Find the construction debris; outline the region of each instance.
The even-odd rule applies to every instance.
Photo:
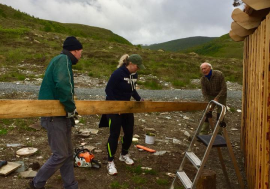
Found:
[[[29,169],[28,171],[21,172],[20,175],[22,178],[34,178],[36,176],[37,172],[32,170],[33,169]]]
[[[0,168],[0,175],[4,175],[5,176],[9,174],[17,169],[21,166],[21,164],[13,162],[7,162],[7,165],[4,165],[4,166]]]
[[[28,156],[35,154],[33,153],[37,152],[38,149],[36,148],[31,147],[28,147],[20,149],[16,152],[17,155],[22,156],[27,156],[30,155]]]

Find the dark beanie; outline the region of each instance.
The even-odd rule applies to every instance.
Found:
[[[76,50],[81,50],[83,48],[81,43],[75,38],[77,37],[71,36],[69,37],[67,37],[63,44],[63,49],[65,49],[69,51]]]

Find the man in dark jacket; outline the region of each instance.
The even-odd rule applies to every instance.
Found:
[[[223,73],[221,71],[215,70],[212,69],[212,65],[208,63],[202,63],[200,67],[201,71],[203,75],[201,78],[201,83],[202,93],[205,101],[209,101],[214,100],[226,106],[227,92],[227,87]],[[206,119],[200,133],[201,135],[205,135],[208,134],[209,128],[209,124],[208,119]],[[217,120],[219,117],[221,112],[221,108],[222,107],[218,106],[217,115]],[[209,113],[212,114],[212,112]],[[218,133],[221,134],[221,132]]]
[[[29,184],[31,188],[43,188],[48,180],[59,168],[65,189],[78,189],[78,183],[75,179],[74,173],[73,150],[71,139],[71,127],[74,126],[74,118],[77,114],[74,99],[74,82],[73,78],[72,65],[75,65],[81,57],[82,49],[82,45],[75,37],[71,36],[66,38],[63,45],[62,53],[52,59],[47,68],[39,93],[38,100],[59,100],[64,107],[66,112],[66,116],[52,117],[41,117],[41,125],[47,130],[48,140],[52,153],[52,155],[42,167],[34,178]]]

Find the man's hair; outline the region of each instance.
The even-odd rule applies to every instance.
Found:
[[[201,64],[200,68],[202,65],[202,64],[206,64],[207,65],[212,69],[213,69],[212,65],[209,63],[205,62]]]

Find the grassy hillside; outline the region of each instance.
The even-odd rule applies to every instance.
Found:
[[[130,42],[106,29],[76,24],[66,24],[39,19],[0,4],[0,81],[36,80],[38,78],[42,78],[46,68],[51,58],[60,53],[62,48],[62,43],[67,36],[74,35],[82,42],[84,48],[82,58],[74,68],[76,73],[98,78],[108,79],[111,74],[116,68],[119,58],[124,54],[139,54],[142,56],[147,69],[139,72],[140,76],[143,76],[146,80],[138,82],[142,88],[159,89],[164,87],[160,81],[161,80],[171,83],[176,88],[191,88],[195,86],[189,81],[192,79],[200,79],[199,64],[205,61],[211,62],[215,68],[224,72],[227,80],[242,83],[242,62],[240,59],[224,58],[218,58],[206,56],[199,56],[192,54],[187,54],[176,52],[161,52],[143,49],[139,46],[133,46]]]
[[[224,35],[207,43],[197,46],[181,51],[185,53],[194,52],[200,55],[216,57],[233,58],[243,59],[243,42],[235,42],[230,38],[228,34],[225,35]]]
[[[62,34],[71,35],[82,37],[91,37],[92,39],[116,42],[127,44],[131,45],[131,43],[122,37],[115,34],[109,30],[104,29],[100,28],[83,25],[75,24],[64,24],[57,22],[39,19],[22,12],[16,11],[12,8],[5,5],[0,4],[0,20],[1,26],[0,24],[1,33],[6,32],[16,32],[14,31],[7,31],[4,29],[15,29],[24,30],[25,32],[33,30],[37,30],[45,32],[50,32]]]
[[[153,50],[157,50],[161,49],[167,51],[171,51],[175,52],[187,49],[191,47],[192,47],[203,44],[212,40],[216,38],[217,37],[203,37],[197,36],[199,37],[192,37],[180,39],[170,41],[162,43],[149,45],[150,46],[143,46],[143,48],[147,48]]]

